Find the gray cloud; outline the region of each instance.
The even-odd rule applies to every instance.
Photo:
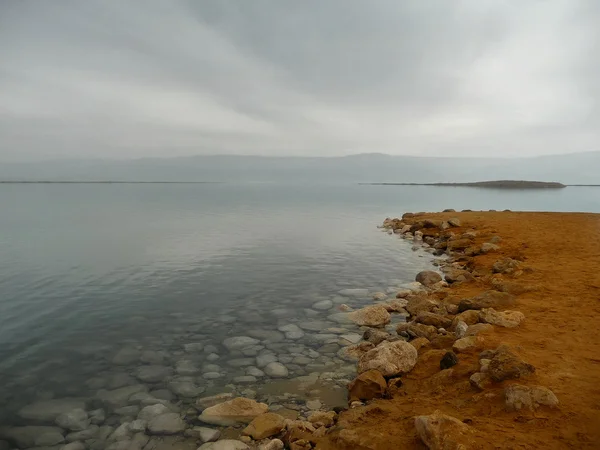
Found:
[[[361,152],[384,152],[393,154],[507,156],[596,150],[600,134],[600,59],[600,8],[595,0],[462,1],[399,2],[395,0],[263,1],[174,1],[152,0],[120,2],[61,0],[49,2],[23,0],[0,4],[0,160],[39,159],[58,157],[130,157],[220,153],[286,155],[337,155]]]

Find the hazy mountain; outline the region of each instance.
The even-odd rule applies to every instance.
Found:
[[[21,180],[66,181],[233,181],[334,183],[343,182],[464,182],[503,179],[519,179],[561,182],[567,184],[600,184],[600,152],[571,154],[518,159],[462,158],[441,158],[394,156],[379,154],[364,154],[341,157],[272,157],[221,155],[172,158],[148,158],[124,161],[106,160],[66,160],[30,163],[10,163],[0,164],[0,180],[9,181]]]

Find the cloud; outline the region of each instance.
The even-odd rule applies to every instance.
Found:
[[[592,56],[600,52],[600,8],[594,0],[571,0],[484,2],[476,0],[412,2],[343,0],[290,2],[153,0],[122,2],[56,0],[52,3],[23,0],[0,5],[0,160],[70,157],[121,158],[216,153],[287,155],[336,155],[360,152],[384,152],[396,154],[506,156],[597,150],[600,120],[600,61]]]

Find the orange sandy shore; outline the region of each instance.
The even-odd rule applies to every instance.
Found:
[[[466,448],[496,449],[600,449],[600,214],[566,213],[474,212],[426,214],[418,218],[447,219],[457,217],[463,222],[457,233],[473,229],[478,231],[476,242],[482,244],[495,235],[502,237],[499,251],[474,257],[472,267],[480,273],[489,273],[470,282],[456,283],[446,289],[444,301],[455,303],[491,288],[491,265],[503,257],[520,259],[526,269],[520,276],[504,275],[504,279],[535,289],[518,296],[516,306],[509,308],[523,312],[526,318],[517,329],[496,327],[493,333],[485,336],[485,348],[492,349],[503,343],[509,345],[527,362],[536,367],[534,376],[518,380],[518,384],[546,386],[555,393],[560,403],[557,409],[541,408],[535,411],[506,412],[503,390],[511,381],[495,384],[481,392],[469,384],[469,376],[478,371],[478,352],[459,354],[459,363],[444,376],[440,376],[439,358],[449,349],[421,348],[416,368],[403,378],[404,385],[392,400],[374,400],[366,406],[343,412],[335,429],[317,441],[316,449],[364,449],[426,449],[415,432],[414,416],[432,414],[436,409],[472,425],[477,435]]]

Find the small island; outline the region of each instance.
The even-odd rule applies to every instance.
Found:
[[[395,185],[418,186],[431,186],[454,187],[473,187],[484,188],[507,189],[561,189],[568,186],[558,182],[524,181],[526,180],[496,180],[494,181],[468,182],[460,183],[362,183],[360,184],[379,185]]]

